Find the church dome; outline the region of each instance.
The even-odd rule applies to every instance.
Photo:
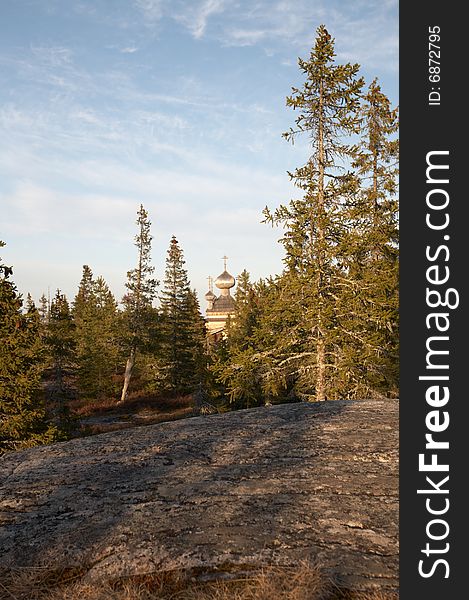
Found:
[[[205,294],[205,299],[210,302],[211,301],[212,301],[217,298],[216,297],[214,293],[210,290]]]
[[[235,278],[225,270],[222,274],[219,275],[215,281],[215,284],[217,288],[222,289],[228,289],[232,288],[235,284]]]

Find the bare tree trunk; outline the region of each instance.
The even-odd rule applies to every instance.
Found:
[[[121,396],[119,403],[123,403],[126,399],[129,385],[135,363],[136,353],[136,349],[132,348],[130,352],[129,358],[127,359],[123,386]]]
[[[317,361],[318,365],[316,385],[316,401],[321,401],[326,400],[326,395],[325,391],[326,387],[326,376],[325,349],[324,337],[321,333],[318,338],[317,347]]]

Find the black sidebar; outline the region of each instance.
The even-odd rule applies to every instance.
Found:
[[[469,465],[469,425],[467,416],[469,399],[465,375],[469,374],[467,289],[469,229],[466,222],[469,193],[466,183],[469,173],[468,104],[466,99],[469,28],[460,3],[430,1],[423,3],[409,2],[400,4],[400,91],[401,143],[400,166],[401,286],[400,493],[400,596],[403,600],[459,599],[468,596],[468,531],[467,524]]]

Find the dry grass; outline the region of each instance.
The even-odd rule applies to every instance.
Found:
[[[90,584],[83,581],[84,571],[78,569],[58,570],[43,568],[16,569],[3,574],[0,578],[0,600],[256,600],[396,600],[398,595],[384,592],[360,592],[341,589],[316,566],[305,562],[294,568],[269,567],[250,576],[244,576],[238,579],[219,580],[208,582],[201,582],[179,573],[163,573]]]
[[[80,419],[82,423],[80,430],[80,435],[91,435],[124,429],[137,426],[153,424],[186,418],[194,415],[192,395],[172,397],[173,398],[138,393],[134,393],[122,404],[118,404],[116,398],[105,398],[92,401],[80,398],[76,398],[68,402],[71,413]]]
[[[74,414],[81,416],[90,416],[114,414],[138,413],[146,410],[157,411],[164,413],[169,413],[192,406],[192,395],[171,397],[171,398],[157,395],[138,393],[131,393],[123,405],[118,403],[118,398],[109,397],[95,400],[77,398],[69,401],[68,405]]]
[[[162,414],[130,415],[125,415],[124,421],[120,422],[87,425],[85,424],[81,431],[81,435],[92,435],[136,427],[178,420],[194,416],[194,412],[192,408],[188,408]]]

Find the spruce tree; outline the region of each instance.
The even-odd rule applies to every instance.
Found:
[[[356,180],[346,167],[352,153],[351,136],[357,133],[359,124],[359,102],[363,79],[358,77],[359,64],[335,64],[334,40],[322,24],[318,29],[316,41],[308,60],[299,59],[299,66],[306,79],[302,89],[293,88],[292,95],[287,98],[287,105],[299,111],[295,129],[291,128],[283,137],[292,142],[297,135],[304,132],[310,137],[312,153],[306,165],[296,169],[290,176],[305,195],[301,200],[292,200],[288,206],[282,206],[273,213],[266,209],[264,213],[267,221],[282,224],[286,230],[282,240],[286,253],[284,260],[286,267],[281,286],[284,290],[280,308],[295,309],[297,314],[296,324],[280,336],[281,348],[277,363],[284,366],[286,358],[299,377],[298,389],[306,399],[321,401],[334,394],[334,353],[338,342],[339,316],[335,308],[336,300],[346,278],[340,260],[341,240],[346,233],[348,224],[347,201],[356,191]]]
[[[118,331],[119,317],[116,300],[103,277],[99,276],[94,283],[93,287],[96,310],[96,326],[95,330],[98,335],[96,346],[94,367],[95,375],[95,395],[102,396],[115,391],[114,379],[117,369],[118,362],[120,358],[118,339]]]
[[[161,308],[161,320],[160,375],[163,388],[173,394],[193,392],[202,381],[205,362],[204,356],[205,334],[204,324],[196,294],[190,288],[182,251],[177,240],[173,235],[167,255],[164,285],[160,298]]]
[[[75,370],[75,352],[76,348],[75,327],[68,299],[58,288],[51,302],[49,321],[46,329],[45,342],[52,370],[52,381],[47,386],[48,399],[54,407],[55,420],[64,431],[70,430],[72,426],[69,409],[66,402],[73,393]]]
[[[89,387],[93,383],[87,378],[92,368],[94,345],[95,340],[97,336],[93,328],[95,326],[96,316],[93,289],[93,276],[91,268],[87,265],[83,265],[83,269],[82,276],[77,293],[72,304],[72,312],[74,327],[74,336],[76,352],[76,358],[79,389],[81,393],[89,391]]]
[[[195,289],[190,289],[184,303],[184,311],[187,316],[187,333],[188,345],[190,352],[192,366],[192,376],[187,377],[189,382],[191,391],[197,386],[203,386],[207,361],[206,358],[206,337],[207,333],[204,319],[201,313],[200,304]]]
[[[27,294],[25,306],[27,312],[37,311],[36,306],[31,294],[28,292]]]
[[[48,421],[40,385],[44,349],[40,336],[39,314],[32,302],[24,313],[21,296],[18,292],[14,283],[10,279],[13,270],[0,261],[0,452],[53,442],[61,437],[57,428]],[[5,245],[0,240],[0,247]]]
[[[398,157],[398,110],[393,108],[375,79],[364,96],[360,113],[361,121],[361,132],[360,143],[355,146],[352,165],[355,169],[360,187],[350,212],[355,226],[349,232],[345,252],[348,256],[348,270],[355,283],[355,287],[349,286],[341,298],[343,307],[348,309],[349,321],[344,329],[349,333],[348,342],[343,348],[341,373],[346,373],[349,380],[346,386],[355,385],[357,395],[397,395],[398,385],[398,201],[397,195]]]
[[[41,322],[43,325],[47,325],[48,321],[49,321],[50,311],[49,303],[47,298],[43,292],[39,301],[39,306],[38,310],[40,317]]]
[[[118,356],[117,327],[117,304],[104,279],[100,277],[95,281],[90,266],[84,265],[82,278],[73,305],[73,314],[75,327],[76,357],[79,389],[82,395],[91,398],[102,397],[113,391],[113,377],[115,373]]]
[[[235,315],[232,323],[230,323],[228,340],[228,344],[231,349],[235,349],[242,350],[253,343],[253,338],[257,320],[258,300],[255,287],[250,280],[250,274],[245,270],[237,276],[237,285],[235,295]]]
[[[151,342],[149,334],[149,324],[153,319],[152,303],[156,296],[157,280],[153,278],[154,268],[151,264],[151,245],[152,237],[150,232],[151,224],[146,210],[140,205],[137,216],[138,233],[135,238],[135,243],[138,253],[136,268],[128,271],[126,286],[129,292],[123,297],[124,311],[123,315],[125,327],[124,338],[124,345],[127,355],[123,386],[121,394],[120,402],[125,402],[138,351],[146,350]]]
[[[86,312],[92,302],[93,290],[93,274],[91,268],[87,265],[83,265],[82,277],[79,286],[78,291],[73,303],[73,314],[75,322],[80,321],[86,321],[87,317]]]
[[[278,377],[279,371],[273,369],[272,360],[273,352],[277,352],[279,341],[277,337],[279,331],[272,319],[271,306],[275,306],[276,290],[273,280],[261,280],[252,284],[249,273],[245,270],[237,278],[238,283],[235,297],[236,303],[236,310],[227,327],[227,339],[211,350],[211,370],[216,380],[223,384],[230,408],[237,409],[269,404],[278,399],[285,390],[284,381],[280,382]]]
[[[74,330],[75,328],[70,308],[66,295],[62,293],[58,288],[51,303],[50,314],[47,338],[47,343],[52,360],[55,373],[55,379],[57,388],[60,394],[65,388],[64,376],[67,370],[73,366],[75,355],[75,343]]]

